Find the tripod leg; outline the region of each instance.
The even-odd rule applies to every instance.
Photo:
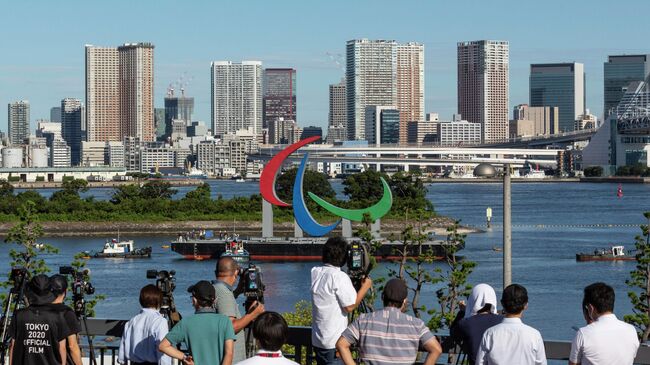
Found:
[[[86,316],[85,314],[82,314],[82,318],[84,327],[86,331],[86,333],[89,349],[89,361],[91,365],[97,365],[94,349],[91,336],[88,332],[88,327],[87,323]]]

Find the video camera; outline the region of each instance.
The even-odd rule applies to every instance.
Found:
[[[348,274],[357,290],[359,289],[362,279],[367,276],[370,270],[370,261],[369,248],[367,244],[359,241],[355,241],[350,243],[348,251],[348,260],[347,262]]]
[[[176,287],[176,280],[175,276],[176,272],[173,270],[168,271],[164,270],[147,270],[146,275],[147,279],[156,279],[156,285],[162,292],[163,298],[160,310],[160,312],[168,321],[169,328],[171,328],[181,320],[181,314],[176,310],[173,293]]]
[[[16,295],[20,290],[20,289],[27,280],[28,270],[24,267],[13,267],[10,272],[9,279],[13,284],[11,291]]]
[[[72,276],[73,280],[71,288],[73,305],[73,308],[77,317],[85,317],[86,313],[86,309],[84,295],[91,295],[95,293],[95,287],[86,279],[90,273],[90,270],[86,269],[82,271],[78,271],[74,268],[70,266],[61,266],[59,269],[59,274]]]
[[[256,301],[263,304],[264,302],[264,294],[265,286],[262,280],[262,274],[261,269],[254,264],[250,263],[247,268],[241,269],[240,273],[241,277],[240,281],[244,295],[246,299],[244,306],[247,312],[251,310],[252,303]]]
[[[9,275],[9,280],[13,285],[3,305],[2,312],[2,316],[0,319],[0,364],[4,364],[10,338],[9,331],[10,317],[15,318],[15,311],[19,309],[21,306],[26,305],[24,295],[25,288],[29,275],[28,270],[24,267],[12,267],[11,271]]]

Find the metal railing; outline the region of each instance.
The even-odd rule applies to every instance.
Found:
[[[97,336],[95,347],[96,355],[99,355],[97,362],[98,365],[117,365],[117,358],[119,343],[116,339],[122,336],[123,330],[127,320],[100,319],[90,318],[88,321],[88,329],[82,327],[82,335],[88,335]],[[287,343],[292,350],[284,355],[301,364],[310,364],[314,359],[313,352],[313,348],[311,344],[311,327],[290,327]],[[547,360],[563,360],[568,361],[571,345],[569,341],[544,341]],[[636,364],[646,365],[650,365],[650,347],[644,345],[639,348],[635,361]],[[105,338],[112,338],[114,340],[106,343]],[[85,347],[85,342],[82,342],[82,347]]]

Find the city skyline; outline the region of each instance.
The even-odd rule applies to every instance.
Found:
[[[187,87],[187,95],[196,98],[195,119],[210,123],[210,61],[256,59],[262,61],[265,68],[290,67],[298,71],[298,111],[301,126],[314,125],[326,128],[328,111],[328,85],[339,82],[344,73],[335,61],[343,62],[337,55],[345,55],[345,42],[354,38],[394,39],[398,42],[421,42],[425,47],[425,112],[437,112],[446,120],[456,111],[456,57],[455,46],[457,42],[484,39],[507,40],[510,44],[510,94],[509,109],[528,100],[528,72],[531,63],[579,62],[584,64],[587,77],[587,108],[600,117],[603,103],[603,65],[609,55],[648,53],[650,47],[644,48],[642,24],[626,22],[623,17],[615,17],[601,27],[579,26],[561,30],[547,29],[545,13],[529,14],[531,5],[523,4],[515,9],[502,0],[469,8],[460,4],[418,4],[419,12],[412,12],[412,7],[386,7],[389,3],[363,1],[347,5],[344,13],[336,3],[308,4],[289,2],[274,4],[212,4],[197,1],[187,14],[195,19],[191,28],[180,26],[159,27],[166,22],[174,24],[173,1],[145,2],[129,5],[133,11],[121,13],[118,6],[95,3],[91,9],[72,6],[66,9],[80,22],[69,24],[55,16],[64,11],[54,4],[42,3],[37,6],[19,3],[7,3],[8,14],[30,14],[20,27],[14,26],[20,17],[8,17],[6,46],[16,52],[8,52],[0,63],[0,102],[5,104],[22,99],[31,100],[31,130],[36,119],[48,118],[50,109],[64,98],[84,98],[83,44],[94,44],[108,46],[130,42],[152,42],[156,47],[154,106],[162,107],[167,86],[183,77],[193,80]],[[556,3],[563,11],[554,18],[556,22],[603,18],[616,9],[616,5],[605,2]],[[398,21],[391,27],[357,17],[370,4],[380,19],[409,14],[408,21]],[[275,14],[289,9],[294,13],[295,26],[283,29],[270,27],[268,12]],[[257,26],[226,37],[209,28],[213,22],[224,28],[232,27],[242,21],[244,14]],[[472,26],[457,27],[453,15],[464,11]],[[141,17],[138,13],[153,11],[158,17]],[[631,1],[638,10],[650,4]],[[7,132],[6,120],[0,120],[0,130]],[[99,18],[92,15],[100,12],[107,15]],[[50,26],[36,26],[46,20]],[[120,16],[119,28],[113,20]],[[335,15],[334,24],[326,20]],[[296,32],[296,27],[310,31]],[[526,20],[516,14],[527,14]],[[443,33],[437,29],[452,29]]]

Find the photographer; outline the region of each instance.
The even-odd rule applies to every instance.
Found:
[[[65,363],[66,353],[66,338],[65,334],[66,326],[61,315],[52,309],[49,304],[53,302],[55,297],[51,290],[50,279],[45,275],[34,276],[27,286],[26,294],[30,305],[26,308],[21,309],[16,312],[10,326],[9,333],[12,338],[9,353],[9,365],[58,365]]]
[[[324,246],[322,260],[324,265],[312,268],[311,273],[312,319],[312,342],[316,355],[317,365],[340,364],[340,359],[337,358],[335,346],[337,341],[343,332],[347,328],[348,322],[347,314],[355,310],[361,303],[367,292],[372,287],[372,280],[366,276],[362,279],[359,291],[356,291],[349,276],[340,268],[347,263],[348,244],[343,238],[335,237],[328,239]]]
[[[67,294],[68,282],[64,275],[57,274],[50,277],[51,292],[56,296],[50,307],[55,311],[61,314],[66,325],[66,330],[64,334],[66,336],[67,362],[76,365],[82,365],[81,354],[78,341],[78,335],[81,330],[78,319],[73,310],[69,306],[64,303]]]
[[[233,294],[235,282],[237,283],[240,272],[238,264],[231,257],[223,257],[218,260],[215,272],[217,281],[214,285],[216,296],[216,307],[217,313],[222,314],[230,318],[236,334],[235,350],[233,364],[242,361],[246,358],[246,343],[243,329],[247,327],[252,322],[265,310],[263,304],[256,301],[250,305],[249,312],[242,316]]]
[[[169,331],[167,321],[159,311],[163,300],[163,292],[155,285],[149,284],[142,288],[140,292],[139,301],[142,308],[139,314],[134,317],[126,324],[120,344],[118,358],[118,362],[122,364],[128,363],[135,365],[171,365],[171,358],[158,351],[158,347]]]

